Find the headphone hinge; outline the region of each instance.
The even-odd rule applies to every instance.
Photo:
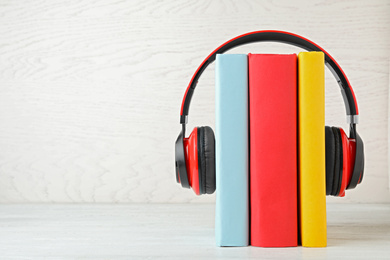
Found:
[[[187,124],[188,120],[188,115],[180,115],[180,124]]]
[[[359,122],[359,115],[347,115],[347,123],[350,124],[358,124]]]

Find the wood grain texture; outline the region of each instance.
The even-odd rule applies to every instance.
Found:
[[[134,1],[9,1],[0,3],[0,148],[0,203],[52,202],[214,202],[215,196],[195,197],[191,191],[182,189],[174,181],[174,142],[179,132],[179,109],[185,88],[192,74],[207,54],[229,38],[246,32],[263,29],[279,29],[298,33],[318,43],[333,55],[349,76],[359,102],[360,116],[359,132],[365,141],[366,161],[364,183],[355,190],[347,192],[347,198],[335,200],[329,197],[329,202],[390,202],[388,175],[388,145],[387,141],[390,39],[390,2],[380,0],[360,1],[211,1],[205,0],[175,1],[140,0]],[[214,125],[214,67],[210,66],[200,81],[191,106],[189,129],[196,125]],[[326,120],[328,124],[345,127],[344,107],[337,85],[327,71],[326,78]],[[280,52],[299,52],[297,48],[283,45],[266,43],[240,47],[231,52],[239,53]]]
[[[331,204],[328,209],[328,246],[324,248],[314,248],[292,247],[288,248],[228,247],[219,247],[215,246],[214,227],[214,206],[209,204],[186,205],[174,204],[92,205],[0,205],[0,250],[2,259],[191,259],[368,259],[388,259],[390,252],[390,204]]]

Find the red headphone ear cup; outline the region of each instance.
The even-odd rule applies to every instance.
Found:
[[[199,164],[198,168],[199,170],[199,174],[200,194],[213,194],[216,188],[215,182],[216,184],[215,167],[215,139],[213,130],[210,127],[207,126],[198,128],[198,160]]]
[[[351,159],[353,163],[351,170],[351,178],[348,184],[347,189],[352,189],[356,187],[362,180],[364,172],[364,148],[363,141],[359,135],[360,134],[356,133],[355,145],[356,146],[351,149],[352,150]]]
[[[198,167],[199,163],[198,148],[199,150],[198,143],[198,128],[195,127],[191,133],[188,138],[184,138],[184,148],[186,167],[188,181],[189,185],[194,191],[197,195],[201,195],[200,187],[201,185],[199,181],[199,171]]]

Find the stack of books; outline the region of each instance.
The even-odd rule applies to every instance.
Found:
[[[297,54],[218,54],[216,60],[216,221],[216,242],[218,246],[292,247],[300,245],[308,247],[326,247],[325,137],[324,82],[324,54],[320,52],[302,52]]]

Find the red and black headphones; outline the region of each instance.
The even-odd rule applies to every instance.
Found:
[[[188,112],[192,96],[199,78],[203,72],[216,58],[216,54],[223,53],[235,47],[248,43],[269,41],[290,44],[311,51],[322,51],[325,55],[325,63],[336,79],[340,87],[345,105],[348,122],[350,126],[349,139],[342,128],[325,126],[326,162],[326,195],[343,196],[346,189],[353,189],[362,181],[364,168],[364,150],[363,141],[355,129],[358,122],[358,108],[355,96],[351,86],[344,72],[335,60],[322,48],[313,42],[301,36],[287,32],[270,30],[264,30],[247,33],[234,38],[226,42],[213,51],[201,64],[191,79],[183,98],[180,115],[180,123],[183,127],[175,143],[176,179],[184,188],[192,187],[196,194],[211,194],[216,190],[215,179],[215,140],[213,130],[209,127],[195,127],[189,137],[185,137],[186,124],[188,119]]]

